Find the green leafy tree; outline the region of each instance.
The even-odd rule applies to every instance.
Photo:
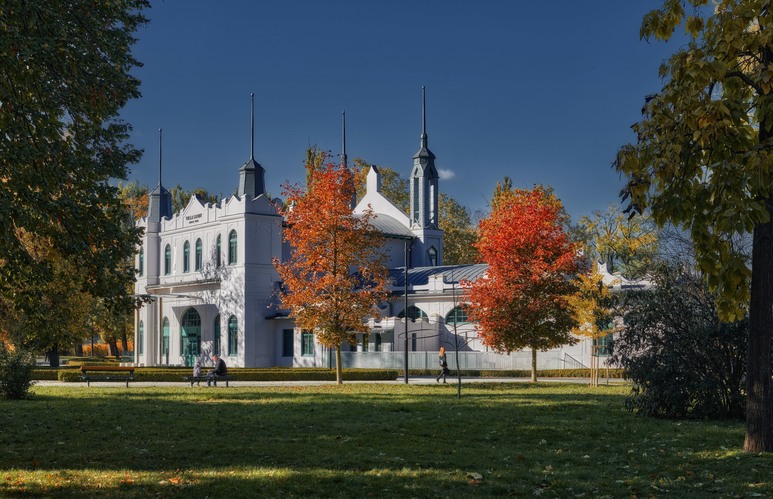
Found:
[[[641,121],[633,126],[638,141],[620,148],[615,167],[629,178],[622,197],[630,200],[629,210],[640,213],[649,207],[657,224],[671,222],[689,233],[694,246],[697,266],[706,277],[721,319],[729,322],[749,316],[749,326],[746,389],[746,436],[743,449],[752,452],[773,452],[773,394],[771,388],[771,339],[773,335],[773,149],[773,14],[768,0],[720,0],[710,7],[708,0],[664,0],[661,8],[645,15],[640,36],[668,40],[678,26],[684,26],[690,37],[689,43],[674,54],[659,70],[665,86],[656,94],[647,97]],[[753,234],[751,265],[734,243],[743,234]]]
[[[595,211],[590,217],[586,216],[581,218],[575,232],[579,237],[589,259],[608,263],[610,271],[618,272],[627,278],[642,278],[652,267],[659,251],[659,231],[657,226],[649,215],[630,217],[615,207],[610,207],[605,211]]]
[[[134,267],[128,265],[138,240],[138,231],[123,224],[127,214],[110,179],[126,178],[127,165],[138,160],[141,152],[126,143],[131,127],[117,118],[120,110],[129,99],[139,97],[139,80],[130,74],[139,64],[130,52],[136,30],[147,21],[140,11],[149,5],[146,0],[93,1],[89,0],[7,0],[0,10],[0,193],[0,293],[13,303],[14,309],[32,317],[40,315],[38,290],[49,280],[56,263],[31,253],[27,237],[47,243],[70,268],[90,277],[79,284],[83,291],[106,300],[110,306],[129,303],[126,283],[134,279]],[[48,317],[55,324],[59,317]]]

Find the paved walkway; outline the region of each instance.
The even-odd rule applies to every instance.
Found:
[[[237,380],[229,382],[231,387],[261,387],[284,386],[305,386],[334,385],[336,381],[241,381]],[[462,377],[462,384],[479,383],[530,383],[530,378],[522,378],[504,377],[500,378],[480,377]],[[183,387],[190,388],[190,383],[184,382],[136,381],[131,381],[128,387]],[[86,388],[87,384],[83,382],[64,382],[48,380],[35,381],[35,386],[57,386],[77,388]],[[588,384],[589,380],[585,378],[538,378],[539,383],[553,383],[558,382],[565,383]],[[404,384],[404,377],[398,377],[396,381],[372,381],[344,380],[344,384]],[[432,385],[437,384],[434,377],[415,376],[409,378],[409,385]],[[126,387],[126,382],[95,382],[92,387]],[[625,380],[617,379],[610,379],[608,384],[613,385],[625,384]],[[447,384],[454,385],[458,379],[454,377],[447,377]],[[599,385],[607,384],[607,378],[599,379]],[[200,386],[196,385],[192,388],[208,388],[203,382]],[[218,387],[225,388],[225,384],[221,382]]]

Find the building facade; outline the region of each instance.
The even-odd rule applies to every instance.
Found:
[[[212,205],[194,196],[180,212],[172,213],[170,193],[160,183],[150,194],[148,216],[136,222],[145,231],[136,259],[138,274],[134,293],[151,297],[135,316],[135,364],[143,366],[192,366],[198,357],[206,363],[213,353],[222,356],[230,367],[329,367],[334,356],[315,342],[313,333],[298,331],[274,295],[280,284],[274,261],[283,261],[290,249],[282,242],[282,218],[265,191],[265,171],[252,156],[239,170],[237,193]],[[371,333],[357,336],[357,345],[343,346],[345,367],[402,367],[407,350],[412,367],[434,367],[436,353],[441,346],[463,355],[458,359],[452,355],[450,364],[468,368],[528,368],[530,355],[519,365],[518,356],[502,356],[487,351],[460,305],[464,295],[459,283],[483,277],[487,266],[478,264],[443,266],[443,231],[439,229],[438,178],[434,154],[429,150],[423,99],[421,142],[410,173],[410,208],[408,216],[381,193],[381,174],[374,165],[367,174],[367,192],[359,202],[352,201],[355,216],[370,208],[374,213],[373,226],[383,234],[390,272],[391,298],[380,306],[378,317],[368,319]],[[591,345],[588,339],[540,356],[543,368],[590,366]]]

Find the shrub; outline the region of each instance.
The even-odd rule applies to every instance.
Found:
[[[634,292],[626,298],[625,329],[613,342],[613,362],[623,367],[625,374],[634,384],[625,404],[628,409],[648,416],[682,418],[741,418],[745,411],[744,390],[746,339],[748,324],[746,320],[730,324],[721,324],[715,312],[714,303],[706,288],[698,278],[666,268],[658,279],[655,290]]]
[[[31,397],[29,390],[33,383],[32,378],[32,372],[34,365],[34,356],[29,352],[19,349],[12,352],[0,345],[0,397],[7,399],[22,399]]]

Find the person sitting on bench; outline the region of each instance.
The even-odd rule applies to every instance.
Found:
[[[211,386],[212,383],[217,384],[216,377],[223,376],[227,375],[227,368],[225,362],[216,354],[212,356],[215,367],[214,369],[209,371],[208,374],[207,385]]]

